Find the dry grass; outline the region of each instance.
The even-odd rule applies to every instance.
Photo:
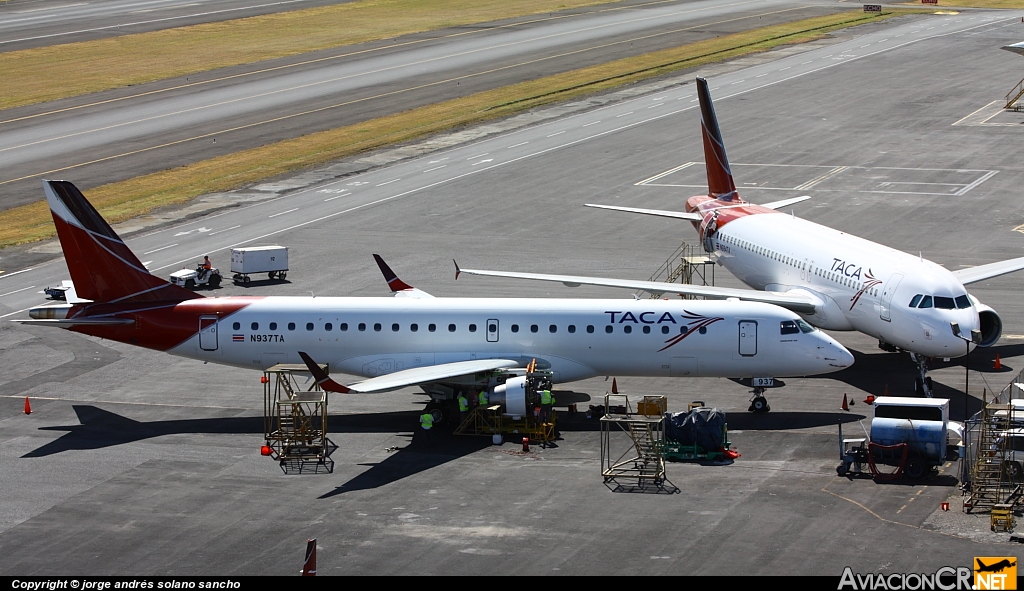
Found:
[[[414,33],[609,2],[613,0],[365,0],[357,2],[164,30],[92,41],[59,45],[0,54],[3,90],[0,94],[0,110],[7,108],[133,85],[220,68]]]
[[[340,128],[329,130],[95,188],[89,192],[89,199],[109,221],[117,222],[141,215],[159,207],[183,203],[202,194],[233,189],[267,178],[460,126],[506,116],[540,105],[601,91],[677,70],[765,50],[784,44],[804,42],[819,38],[829,31],[895,15],[891,12],[876,16],[854,11],[754,30],[611,62],[479,93]],[[0,212],[0,247],[48,238],[54,231],[45,201]]]

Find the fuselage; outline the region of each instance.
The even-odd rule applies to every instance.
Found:
[[[133,323],[119,326],[76,326],[73,330],[211,362],[262,370],[278,363],[301,363],[298,351],[308,352],[316,361],[329,363],[331,371],[371,377],[417,367],[477,359],[521,359],[524,365],[534,358],[542,369],[552,369],[555,382],[567,382],[601,375],[656,376],[782,377],[822,374],[852,365],[853,356],[829,336],[805,324],[793,312],[763,303],[735,301],[443,298],[223,297],[133,306],[106,304],[77,307],[70,315],[130,319]]]
[[[696,225],[705,249],[715,253],[720,263],[747,285],[762,290],[803,293],[820,302],[814,314],[802,314],[803,319],[818,327],[833,330],[856,330],[905,350],[928,357],[957,357],[967,353],[968,342],[953,333],[950,323],[957,323],[963,335],[970,335],[973,329],[983,330],[978,303],[951,272],[928,260],[809,221],[740,201],[729,204],[704,195],[688,199],[687,211],[701,213],[704,221]]]

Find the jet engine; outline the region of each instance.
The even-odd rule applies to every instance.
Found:
[[[508,379],[506,382],[495,387],[490,395],[489,400],[490,404],[500,404],[505,406],[505,414],[522,417],[526,416],[527,402],[527,376],[516,376]]]
[[[981,341],[977,346],[986,347],[994,345],[1000,338],[1003,326],[1001,318],[997,312],[991,307],[981,303],[971,296],[978,310],[980,322],[980,328],[982,335]]]

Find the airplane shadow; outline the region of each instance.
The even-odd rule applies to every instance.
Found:
[[[236,286],[248,289],[249,288],[262,287],[272,285],[292,284],[291,280],[271,279],[268,278],[257,280],[250,278],[250,282],[236,281],[232,281],[232,284]]]

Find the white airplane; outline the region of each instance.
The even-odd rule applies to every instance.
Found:
[[[42,182],[77,294],[70,302],[31,309],[24,323],[51,326],[209,362],[262,370],[279,363],[307,363],[317,380],[335,391],[372,393],[419,385],[441,408],[461,391],[475,392],[485,387],[504,398],[510,414],[525,414],[524,367],[541,369],[552,382],[569,382],[602,375],[639,376],[712,376],[762,379],[830,373],[852,365],[853,357],[844,347],[788,310],[768,304],[738,301],[697,301],[488,298],[435,298],[402,282],[379,257],[375,257],[395,297],[205,297],[152,276],[73,184],[63,181]],[[328,363],[331,370],[368,378],[345,386],[325,379],[313,360]]]
[[[925,259],[821,225],[778,212],[780,208],[811,198],[806,195],[757,206],[743,200],[737,193],[706,80],[696,78],[702,116],[702,131],[709,194],[688,198],[685,212],[587,204],[593,207],[687,220],[697,229],[702,247],[752,290],[576,276],[461,269],[461,273],[563,282],[569,286],[588,284],[643,290],[655,294],[674,293],[713,298],[730,298],[771,303],[793,310],[813,326],[830,330],[856,330],[877,338],[883,350],[909,352],[919,367],[916,390],[931,396],[931,380],[927,375],[930,359],[964,356],[974,346],[991,346],[999,340],[1003,321],[994,310],[969,294],[963,286],[1024,268],[1024,257],[953,271]]]

